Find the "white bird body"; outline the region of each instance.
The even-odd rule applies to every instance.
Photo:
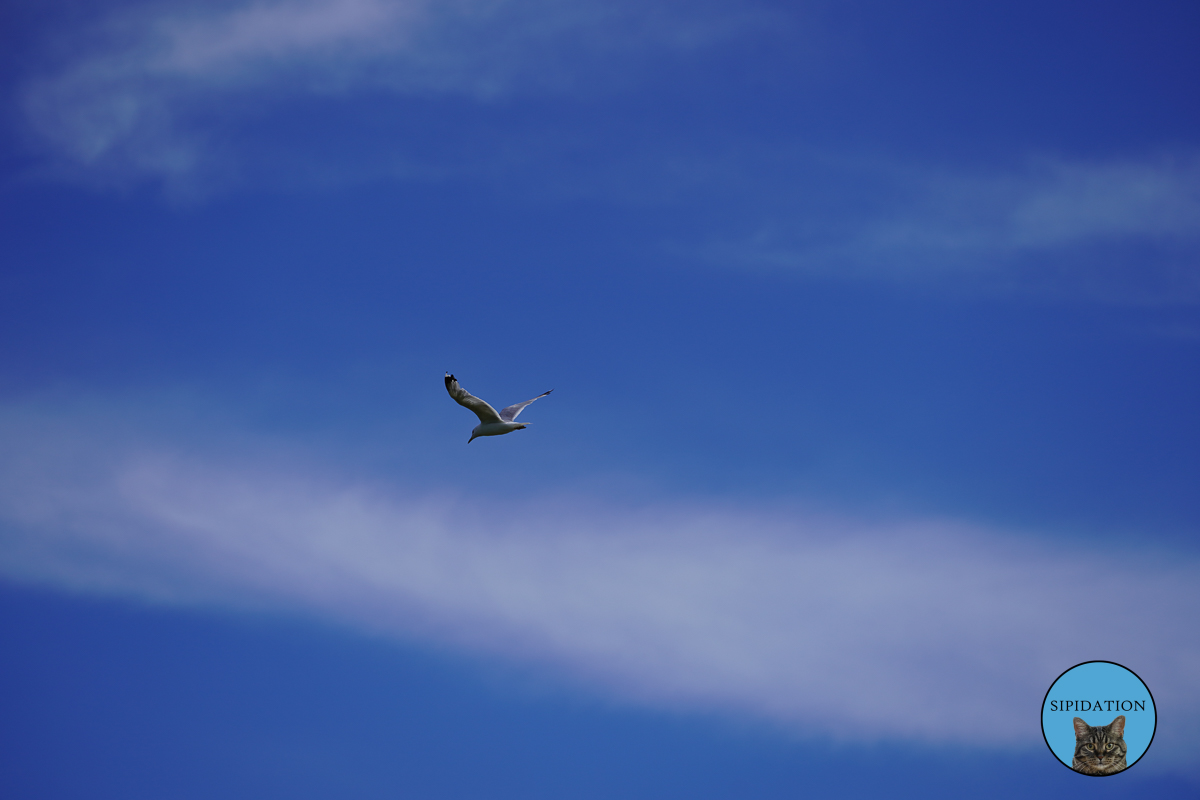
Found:
[[[445,383],[448,392],[455,401],[474,412],[480,418],[480,424],[473,429],[468,443],[481,436],[495,436],[526,428],[528,423],[519,423],[515,421],[523,409],[534,401],[551,393],[552,389],[529,400],[505,407],[499,413],[487,402],[472,395],[460,386],[452,374],[446,372]]]
[[[527,423],[505,422],[491,422],[487,423],[481,423],[472,430],[472,439],[482,436],[492,436],[505,434],[515,430],[523,429],[527,427]]]

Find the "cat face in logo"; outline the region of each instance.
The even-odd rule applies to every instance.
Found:
[[[1081,718],[1075,717],[1073,721],[1076,735],[1076,744],[1072,768],[1081,773],[1091,775],[1106,775],[1116,773],[1126,769],[1126,745],[1123,738],[1125,719],[1124,715],[1119,715],[1113,722],[1106,726],[1090,726]]]

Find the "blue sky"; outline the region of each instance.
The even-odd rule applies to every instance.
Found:
[[[835,796],[1195,796],[1198,771],[1200,555],[1200,201],[1199,14],[1193,4],[963,4],[303,0],[89,4],[16,0],[2,11],[0,154],[0,720],[0,788],[17,797],[794,797],[798,791]],[[1150,686],[1160,715],[1154,746],[1129,774],[1097,782],[1066,771],[1046,749],[1038,722],[1045,689],[1070,665],[1095,658],[1124,663]],[[556,390],[523,413],[528,430],[466,444],[475,417],[445,396],[442,372],[499,405]]]

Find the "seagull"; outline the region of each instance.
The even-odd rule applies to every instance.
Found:
[[[553,389],[526,401],[505,407],[498,413],[492,406],[483,400],[472,395],[459,385],[454,375],[447,372],[445,376],[445,383],[448,393],[458,403],[474,412],[480,418],[480,424],[473,429],[468,443],[481,436],[495,436],[526,428],[528,424],[515,422],[516,418],[524,408],[540,398],[550,394]]]

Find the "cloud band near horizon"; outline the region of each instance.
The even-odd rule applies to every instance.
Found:
[[[0,470],[0,576],[78,591],[175,604],[298,613],[364,631],[531,668],[592,691],[655,707],[707,710],[764,720],[810,735],[853,741],[896,740],[971,746],[982,722],[990,733],[985,747],[1023,747],[1039,743],[1038,713],[1044,692],[1058,674],[1081,660],[1104,659],[1126,664],[1146,680],[1162,710],[1158,763],[1179,765],[1191,761],[1179,744],[1200,712],[1200,645],[1188,635],[1200,596],[1200,564],[1192,554],[1159,555],[1049,542],[984,526],[938,520],[860,520],[801,512],[783,502],[773,509],[670,501],[631,509],[601,497],[527,497],[504,502],[339,480],[335,471],[288,469],[270,461],[212,459],[150,441],[115,448],[69,430],[70,421],[6,414]]]

